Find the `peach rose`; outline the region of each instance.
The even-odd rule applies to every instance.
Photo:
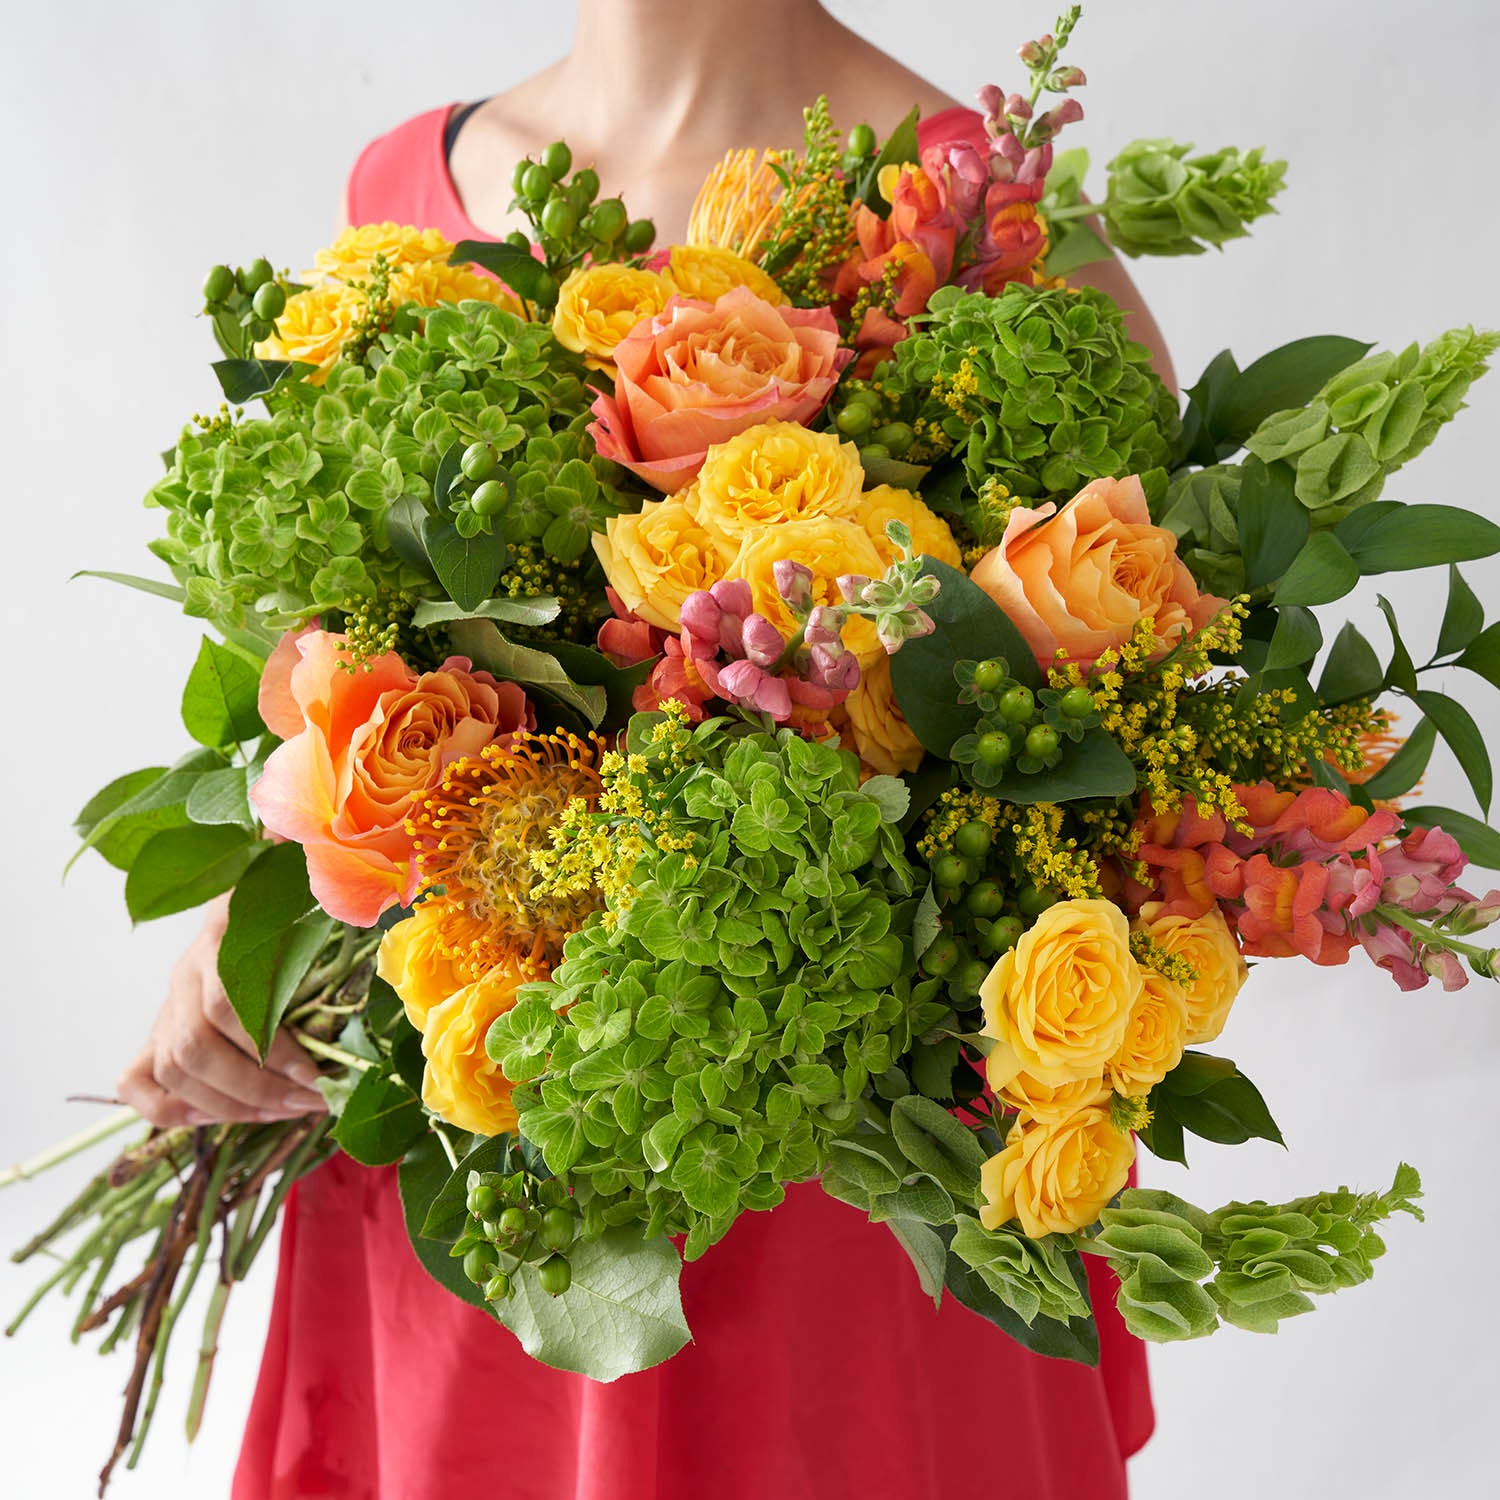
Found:
[[[488,1057],[485,1044],[490,1024],[516,1004],[518,987],[537,977],[517,962],[502,962],[428,1011],[423,1027],[422,1048],[426,1060],[422,1096],[426,1108],[462,1130],[490,1136],[516,1131],[517,1115],[511,1100],[511,1086],[499,1066]]]
[[[1100,1075],[1121,1046],[1144,985],[1140,969],[1129,948],[1129,928],[1123,911],[1106,900],[1083,898],[1058,902],[1041,913],[1012,950],[1002,956],[979,989],[985,1020],[983,1034],[996,1042],[986,1061],[987,1079],[994,1090],[1004,1089],[1022,1071],[1048,1088]]]
[[[1053,1233],[1071,1233],[1095,1222],[1108,1202],[1125,1187],[1135,1151],[1132,1135],[1113,1126],[1107,1107],[1085,1107],[1054,1120],[1020,1122],[1012,1129],[1005,1149],[981,1168],[981,1188],[985,1201],[978,1216],[986,1229],[997,1229],[1015,1218],[1027,1236],[1038,1237]]]
[[[1049,666],[1060,648],[1080,664],[1091,664],[1103,651],[1126,644],[1140,619],[1151,616],[1163,655],[1183,633],[1201,629],[1227,601],[1199,592],[1185,564],[1177,556],[1175,535],[1151,523],[1139,478],[1093,480],[1059,511],[1051,501],[1035,509],[1019,506],[1010,513],[1002,541],[975,565],[971,577],[1000,606],[1027,641],[1041,666]]]
[[[638,513],[608,518],[605,531],[593,535],[593,545],[610,585],[627,610],[649,624],[674,633],[679,630],[681,603],[693,592],[707,590],[723,578],[734,556],[733,550],[704,529],[694,513],[688,495],[644,504]]]
[[[476,965],[469,953],[455,949],[445,934],[451,925],[450,915],[440,902],[428,901],[419,902],[410,916],[389,928],[381,941],[377,958],[377,974],[395,989],[413,1026],[421,1030],[430,1010],[482,976],[483,964]]]
[[[1142,906],[1133,926],[1146,933],[1168,953],[1185,961],[1194,969],[1198,978],[1183,987],[1186,1008],[1185,1045],[1191,1046],[1213,1041],[1221,1034],[1231,1008],[1250,971],[1233,931],[1216,905],[1199,917],[1165,913],[1162,903],[1154,902]]]
[[[418,674],[392,651],[350,670],[344,637],[314,628],[282,639],[264,670],[260,693],[262,720],[285,742],[273,752],[249,796],[267,830],[304,845],[312,891],[325,911],[343,922],[370,927],[390,905],[411,901],[419,879],[405,822],[414,801],[437,782],[446,764],[535,723],[531,707],[520,687],[472,670],[468,658],[451,657],[436,671]]]
[[[639,325],[613,348],[616,373],[615,395],[601,395],[592,407],[596,420],[589,429],[602,456],[617,461],[666,494],[676,493],[696,477],[711,447],[761,423],[776,420],[807,423],[827,402],[853,351],[841,347],[836,320],[829,309],[779,308],[744,285],[729,289],[713,303],[675,297],[658,316]]]
[[[1141,997],[1131,1014],[1121,1046],[1105,1068],[1105,1075],[1114,1092],[1130,1098],[1143,1097],[1180,1062],[1185,1047],[1188,1025],[1188,1011],[1183,986],[1148,967],[1141,968],[1143,987]]]

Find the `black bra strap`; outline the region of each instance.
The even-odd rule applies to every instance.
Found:
[[[483,99],[465,105],[453,112],[445,127],[443,141],[444,159],[449,160],[458,137],[463,127],[473,113],[488,101]]]

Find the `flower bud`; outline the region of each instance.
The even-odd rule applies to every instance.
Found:
[[[1042,60],[1044,54],[1042,45],[1037,41],[1029,41],[1022,44],[1017,50],[1017,58],[1029,68]]]
[[[1446,923],[1448,929],[1457,935],[1467,935],[1488,927],[1500,918],[1500,891],[1493,890],[1482,898],[1465,902],[1451,912]]]
[[[778,592],[794,614],[810,609],[813,601],[812,590],[813,574],[811,569],[805,565],[788,559],[778,559],[773,564],[773,575]]]
[[[1440,980],[1445,991],[1451,992],[1465,987],[1468,982],[1468,975],[1459,959],[1454,953],[1444,950],[1428,949],[1422,956],[1421,967],[1426,973]]]
[[[852,692],[858,685],[861,674],[858,659],[853,653],[817,644],[811,650],[805,677],[812,685],[836,692]]]
[[[748,660],[731,663],[719,673],[720,686],[740,704],[769,714],[774,720],[783,721],[790,717],[792,707],[789,688],[780,678],[773,677]]]
[[[1069,124],[1078,122],[1084,118],[1084,111],[1080,102],[1072,98],[1067,98],[1060,102],[1051,112],[1054,124],[1054,133]]]
[[[991,119],[1001,114],[1004,97],[1003,91],[996,85],[987,84],[978,91],[976,99],[983,113]]]
[[[1055,91],[1061,91],[1086,85],[1087,80],[1084,71],[1076,66],[1069,66],[1055,71],[1048,80],[1048,87]]]
[[[810,647],[842,648],[842,629],[847,617],[847,612],[838,606],[815,606],[809,615],[804,633],[804,643]]]
[[[759,667],[769,668],[777,662],[785,649],[786,643],[781,633],[771,621],[759,613],[753,613],[745,620],[742,632],[742,647],[745,659]]]
[[[838,576],[836,580],[837,587],[845,600],[852,604],[862,603],[862,594],[864,589],[872,580],[866,575],[847,574]]]
[[[1005,99],[1003,111],[1006,116],[1023,120],[1030,120],[1033,115],[1033,108],[1030,102],[1022,95],[1018,93],[1013,93]]]
[[[700,590],[687,595],[682,604],[679,617],[682,626],[691,632],[695,638],[704,641],[717,641],[723,611],[710,592]]]

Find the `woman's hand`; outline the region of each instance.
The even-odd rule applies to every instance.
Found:
[[[277,1034],[263,1067],[256,1059],[254,1048],[229,1003],[217,972],[217,951],[227,924],[228,896],[211,903],[204,926],[174,967],[166,998],[144,1047],[121,1075],[117,1088],[121,1099],[159,1129],[223,1121],[267,1122],[324,1111],[325,1103],[313,1085],[318,1072],[310,1056],[284,1031]]]

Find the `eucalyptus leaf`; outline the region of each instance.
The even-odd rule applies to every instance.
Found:
[[[1366,576],[1481,559],[1500,552],[1500,526],[1471,510],[1451,506],[1378,501],[1358,508],[1339,523],[1334,532]]]
[[[1274,591],[1274,602],[1279,605],[1320,605],[1336,601],[1351,592],[1360,579],[1360,566],[1349,554],[1333,532],[1319,531],[1312,534],[1288,567]]]
[[[1384,686],[1384,671],[1372,646],[1352,623],[1346,623],[1335,640],[1318,685],[1318,695],[1326,703],[1334,704],[1376,695]]]
[[[1275,349],[1253,362],[1229,384],[1216,404],[1213,425],[1214,435],[1221,446],[1233,451],[1270,415],[1309,403],[1332,377],[1363,356],[1373,345],[1343,336],[1306,336]]]
[[[580,685],[573,680],[553,655],[545,651],[512,643],[499,630],[493,621],[468,617],[453,621],[448,633],[456,649],[471,658],[475,665],[501,678],[542,691],[579,712],[594,726],[602,722],[608,702],[606,690],[598,685]]]
[[[450,602],[422,601],[413,612],[412,623],[414,628],[420,629],[465,618],[482,618],[500,622],[533,626],[545,625],[556,619],[560,611],[560,603],[554,596],[541,595],[519,598],[499,597],[488,599],[470,610]]]

